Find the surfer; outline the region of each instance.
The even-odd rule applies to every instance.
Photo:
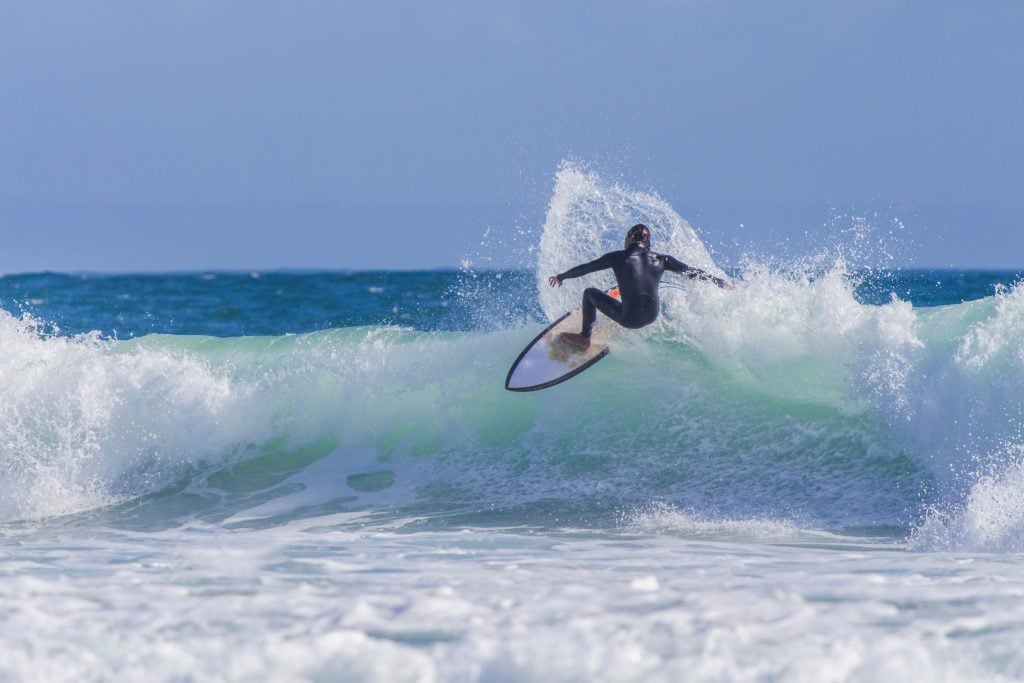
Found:
[[[627,231],[624,250],[609,252],[591,262],[579,265],[560,274],[549,277],[551,287],[561,286],[562,281],[609,268],[613,270],[617,281],[621,301],[596,288],[588,288],[583,292],[582,327],[581,333],[563,332],[560,336],[561,340],[570,347],[582,351],[589,348],[591,334],[598,310],[622,326],[631,329],[638,329],[655,321],[659,313],[658,289],[663,273],[667,270],[686,275],[692,279],[708,280],[723,288],[733,288],[727,282],[695,267],[691,267],[671,256],[650,251],[651,239],[650,229],[645,224],[636,224]]]

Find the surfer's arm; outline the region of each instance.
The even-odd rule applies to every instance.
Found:
[[[698,268],[692,267],[669,255],[665,255],[665,266],[667,270],[685,275],[691,279],[697,279],[709,281],[722,288],[731,289],[734,287],[722,279],[714,276]]]
[[[612,256],[614,252],[610,252],[593,261],[579,265],[549,279],[556,280],[559,285],[562,280],[575,278],[612,267]]]

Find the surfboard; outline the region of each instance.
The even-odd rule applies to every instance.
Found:
[[[582,324],[582,307],[564,314],[545,329],[526,346],[513,363],[506,377],[505,388],[511,391],[523,392],[544,389],[568,380],[592,366],[607,355],[609,351],[608,342],[623,328],[599,314],[593,329],[589,349],[582,351],[571,348],[559,339],[560,332],[579,332]],[[610,295],[618,298],[618,287],[606,291]]]

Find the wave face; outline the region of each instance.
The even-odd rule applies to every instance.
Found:
[[[693,229],[660,198],[605,183],[597,176],[566,165],[559,172],[540,242],[537,270],[529,279],[491,276],[485,289],[460,275],[457,299],[487,310],[486,323],[421,329],[369,324],[282,336],[224,337],[154,334],[122,341],[94,334],[56,335],[32,315],[0,313],[0,519],[7,523],[69,515],[147,530],[199,523],[259,528],[329,513],[351,512],[356,524],[378,519],[432,529],[471,524],[606,527],[669,523],[675,518],[726,529],[749,519],[753,528],[796,528],[909,538],[913,547],[1024,550],[1024,441],[1019,430],[1024,398],[1024,293],[1014,286],[980,300],[920,308],[897,296],[869,305],[857,290],[864,285],[839,258],[814,271],[746,263],[732,292],[697,283],[664,291],[662,318],[644,331],[625,334],[607,359],[571,382],[527,396],[502,390],[506,367],[542,322],[522,301],[537,301],[548,318],[576,304],[586,278],[553,291],[545,277],[619,246],[623,229],[640,220],[653,226],[657,249],[720,273]],[[495,326],[492,311],[502,305],[517,315],[509,327]]]

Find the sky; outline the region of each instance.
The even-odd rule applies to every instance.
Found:
[[[890,250],[902,266],[969,268],[1024,268],[1024,40],[1024,3],[1013,1],[763,0],[344,0],[252,0],[94,1],[0,0],[0,272],[296,268],[401,269],[451,267],[480,252],[482,236],[488,235],[493,265],[524,265],[522,243],[538,237],[559,164],[570,159],[610,180],[663,196],[727,263],[750,253],[785,255],[834,238],[850,220],[866,217],[881,236],[901,225]]]

